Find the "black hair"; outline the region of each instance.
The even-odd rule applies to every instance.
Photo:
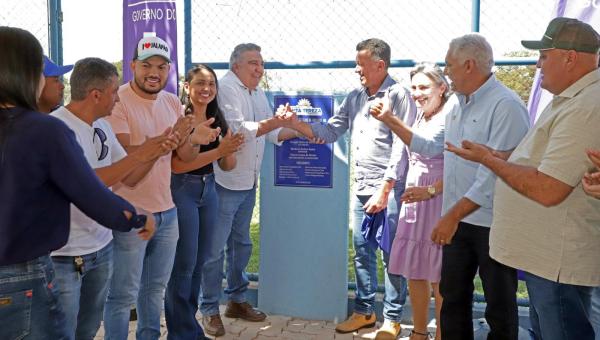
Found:
[[[371,38],[366,40],[359,42],[356,47],[356,51],[359,52],[363,50],[368,50],[370,53],[373,60],[384,60],[386,70],[390,66],[391,60],[391,49],[389,45],[384,41],[380,39],[375,38]]]
[[[215,97],[207,106],[207,112],[206,110],[207,119],[215,117],[215,120],[211,126],[212,128],[221,127],[221,134],[224,136],[227,132],[228,126],[223,114],[218,104],[218,99],[216,95]],[[202,70],[207,70],[212,74],[215,80],[215,84],[218,92],[218,80],[215,71],[209,66],[205,64],[197,64],[186,73],[185,82],[190,83],[195,75]],[[183,89],[181,96],[181,100],[185,107],[185,114],[192,114],[194,109],[188,93]]]
[[[21,107],[32,110],[37,110],[37,95],[38,87],[43,68],[43,51],[41,46],[37,39],[29,32],[22,29],[4,26],[0,26],[0,46],[2,46],[2,53],[0,53],[0,98],[0,105],[12,105]]]
[[[43,69],[43,50],[38,40],[28,31],[14,27],[0,26],[0,45],[2,49],[0,57],[0,144],[2,144],[13,122],[22,110],[1,110],[12,106],[27,110],[37,111],[38,88]]]

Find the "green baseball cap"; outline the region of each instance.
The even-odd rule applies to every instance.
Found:
[[[522,40],[521,43],[525,48],[535,50],[557,49],[570,50],[574,50],[579,52],[594,53],[598,53],[600,49],[600,38],[597,32],[588,24],[573,18],[558,17],[550,21],[545,33],[541,40]]]

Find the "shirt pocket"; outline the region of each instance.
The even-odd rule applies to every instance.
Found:
[[[482,118],[469,118],[464,121],[463,126],[463,136],[462,140],[467,140],[478,143],[483,144],[487,144],[489,137],[489,133],[488,128]]]

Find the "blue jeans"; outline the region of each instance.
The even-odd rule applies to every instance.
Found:
[[[249,229],[256,197],[256,188],[248,190],[229,190],[216,183],[216,189],[218,196],[219,207],[217,216],[218,226],[214,231],[208,255],[208,259],[204,266],[201,297],[201,311],[203,315],[214,315],[219,313],[219,300],[222,286],[224,249],[226,245],[227,268],[226,269],[227,287],[225,291],[229,296],[229,300],[239,303],[246,301],[245,293],[249,283],[245,270],[252,252],[252,244]]]
[[[74,262],[74,256],[56,256],[52,258],[56,274],[56,281],[59,294],[58,298],[66,317],[65,324],[70,338],[77,339],[93,339],[99,329],[109,283],[113,268],[112,257],[113,246],[112,242],[98,251],[82,256],[84,262],[82,275],[77,271]]]
[[[594,332],[589,320],[588,312],[590,307],[590,299],[592,287],[587,287],[560,283],[548,280],[532,274],[524,272],[530,303],[530,320],[533,331],[537,340],[594,340]]]
[[[137,314],[138,318],[136,335],[137,339],[158,339],[160,335],[160,319],[163,306],[164,292],[172,270],[178,236],[177,210],[173,208],[166,211],[153,214],[156,222],[156,232],[150,241],[144,241],[138,237],[137,230],[126,232],[113,231],[114,261],[114,270],[108,293],[104,314],[105,339],[111,339],[120,340],[127,339],[130,313],[130,309],[137,301]]]
[[[165,302],[165,313],[169,339],[193,339],[204,338],[204,333],[195,316],[198,309],[198,298],[202,280],[202,271],[209,248],[212,243],[211,239],[217,227],[216,219],[218,211],[218,204],[215,186],[214,175],[201,176],[185,174],[172,175],[171,189],[176,206],[179,225],[179,235],[173,268],[167,288]]]
[[[591,302],[590,317],[590,321],[594,329],[595,333],[595,340],[600,340],[600,287],[594,287],[591,293]]]
[[[0,339],[29,339],[33,340],[44,339],[69,339],[64,322],[65,317],[57,297],[57,291],[54,280],[54,271],[50,256],[46,255],[36,259],[19,264],[0,266]]]
[[[375,298],[377,286],[377,270],[376,249],[364,238],[361,232],[361,227],[364,216],[363,206],[371,196],[361,196],[353,195],[351,205],[353,216],[353,242],[355,253],[354,262],[357,286],[354,309],[358,314],[370,315],[374,310]],[[400,323],[402,317],[403,305],[405,304],[407,291],[406,280],[403,276],[388,273],[387,268],[390,255],[382,251],[385,272],[384,277],[385,291],[383,303],[383,315],[385,319]],[[400,199],[404,189],[395,188],[389,195],[387,209],[390,239],[394,239],[398,222],[398,217],[401,204]]]

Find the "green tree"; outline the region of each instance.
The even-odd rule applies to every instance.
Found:
[[[122,84],[123,78],[123,61],[121,60],[119,61],[113,62],[113,64],[117,69],[119,76],[119,80],[118,78],[119,84]]]
[[[522,100],[527,104],[533,83],[534,78],[536,71],[536,67],[532,65],[527,66],[498,66],[495,74],[497,79],[517,93]],[[530,51],[514,51],[516,52],[511,52],[504,55],[506,57],[536,57],[537,53]]]

